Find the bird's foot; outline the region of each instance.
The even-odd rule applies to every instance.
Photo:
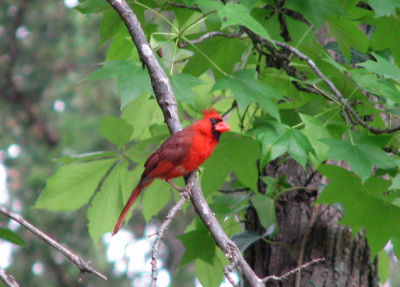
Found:
[[[169,179],[166,179],[167,184],[168,183],[178,191],[180,192],[180,193],[184,191],[184,189],[182,189],[174,183]]]

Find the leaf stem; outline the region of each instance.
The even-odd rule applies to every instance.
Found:
[[[220,72],[225,76],[229,75],[225,72],[213,61],[202,51],[195,45],[189,41],[186,37],[182,36],[183,39],[187,42],[195,49],[204,57]]]
[[[137,1],[133,2],[126,2],[129,3],[136,4],[151,11],[152,12],[157,15],[169,24],[176,32],[177,33],[179,33],[179,30],[174,26],[172,22],[171,22],[165,17],[160,13],[153,9],[139,2],[135,2]]]
[[[284,247],[286,249],[293,260],[296,261],[296,258],[294,254],[290,248],[288,246],[281,242],[277,241],[272,241],[265,238],[262,238],[262,240],[269,244],[274,245],[278,245]]]

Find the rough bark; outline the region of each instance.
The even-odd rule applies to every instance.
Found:
[[[377,277],[377,261],[372,261],[366,239],[360,234],[354,237],[349,227],[336,223],[341,218],[341,214],[335,207],[323,205],[311,205],[316,199],[317,193],[304,190],[289,191],[279,199],[276,205],[277,218],[280,231],[270,240],[284,244],[287,248],[277,244],[269,244],[260,240],[250,247],[245,253],[246,259],[259,277],[264,277],[270,275],[280,276],[299,265],[299,260],[304,263],[316,258],[324,257],[326,259],[324,263],[314,265],[302,271],[299,275],[290,277],[282,282],[270,282],[265,286],[316,286],[321,287],[378,286]],[[278,178],[285,174],[289,183],[294,186],[304,186],[309,180],[308,187],[314,187],[323,180],[319,174],[314,175],[312,180],[307,179],[310,173],[306,174],[302,168],[292,160],[288,160],[285,164],[278,165],[276,161],[267,166],[265,170],[266,175]],[[264,231],[259,222],[254,208],[249,208],[247,214],[246,229],[257,232],[261,235]],[[295,258],[288,252],[287,247],[291,250]]]

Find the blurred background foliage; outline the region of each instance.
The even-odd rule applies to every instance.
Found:
[[[7,191],[0,190],[1,203],[19,213],[29,221],[85,259],[92,260],[94,267],[109,276],[109,282],[103,282],[96,277],[86,274],[80,284],[84,286],[111,286],[118,281],[121,286],[130,284],[126,274],[116,274],[112,272],[113,265],[106,260],[105,245],[101,243],[96,251],[88,234],[86,214],[87,208],[67,213],[57,213],[32,208],[45,184],[45,180],[60,166],[52,159],[65,155],[73,155],[109,148],[98,132],[99,120],[106,115],[120,115],[120,103],[113,85],[104,81],[95,84],[81,81],[98,68],[95,64],[101,62],[105,58],[106,45],[99,49],[98,29],[101,16],[86,17],[73,11],[62,1],[6,1],[0,11],[0,123],[0,161],[7,169]],[[0,227],[9,227],[20,235],[26,242],[27,248],[6,244],[1,245],[0,255],[3,268],[15,277],[21,286],[78,286],[79,270],[73,264],[30,233],[2,216],[0,220]],[[137,235],[142,236],[144,222],[137,213]],[[12,249],[12,255],[8,257],[7,247]]]

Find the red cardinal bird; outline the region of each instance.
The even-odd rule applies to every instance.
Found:
[[[165,180],[177,189],[180,189],[169,180],[171,179],[186,175],[196,170],[212,153],[218,142],[220,135],[230,129],[229,125],[223,121],[219,113],[213,109],[203,111],[204,118],[199,121],[184,129],[170,136],[146,161],[144,165],[145,169],[137,186],[133,191],[118,220],[113,231],[113,235],[116,234],[121,227],[126,216],[129,210],[142,190],[153,182],[157,178]]]

